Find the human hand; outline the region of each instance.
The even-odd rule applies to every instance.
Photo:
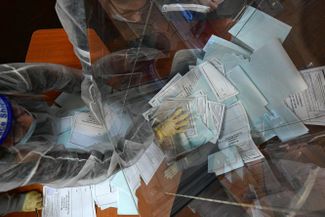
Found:
[[[157,138],[160,143],[166,139],[167,138],[172,136],[176,134],[185,132],[188,128],[189,122],[189,114],[182,112],[184,111],[180,108],[173,113],[173,115],[157,126],[154,130]]]
[[[41,209],[43,203],[42,194],[36,191],[31,191],[27,193],[26,193],[22,209],[22,212],[31,212],[36,210],[34,209]]]

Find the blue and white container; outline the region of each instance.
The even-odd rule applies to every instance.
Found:
[[[1,96],[0,94],[0,145],[3,144],[3,143],[7,136],[10,131],[12,124],[12,117],[13,119],[12,112],[12,108],[10,103],[6,96]]]

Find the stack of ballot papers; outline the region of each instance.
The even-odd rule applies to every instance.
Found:
[[[251,136],[250,129],[249,121],[245,110],[243,106],[240,102],[238,102],[228,107],[225,113],[224,123],[221,135],[218,141],[218,146],[220,151],[213,154],[209,155],[208,160],[208,173],[214,173],[218,176],[244,166],[245,163],[248,163],[263,159],[264,157],[255,144]]]
[[[261,144],[276,136],[282,141],[286,141],[308,133],[308,130],[299,116],[288,107],[286,99],[290,96],[301,92],[307,90],[307,84],[303,76],[299,72],[287,54],[281,43],[285,40],[291,29],[288,25],[262,12],[255,8],[248,6],[240,20],[228,31],[231,33],[236,44],[218,37],[212,36],[204,47],[205,54],[203,59],[198,59],[198,64],[215,63],[218,59],[217,63],[223,66],[224,75],[237,90],[236,101],[240,101],[246,110],[251,128],[252,137],[256,144]],[[234,102],[227,101],[227,106]]]
[[[200,146],[209,141],[217,144],[220,151],[209,156],[209,172],[213,172],[217,175],[223,174],[249,163],[263,159],[263,155],[256,146],[276,137],[283,141],[287,141],[308,133],[308,129],[304,124],[323,124],[324,117],[319,115],[323,114],[325,108],[324,98],[322,94],[324,90],[324,68],[320,68],[299,72],[283,47],[282,44],[286,39],[291,30],[290,26],[248,5],[242,17],[229,31],[233,36],[233,43],[213,35],[203,49],[205,53],[203,58],[198,58],[196,66],[191,65],[188,72],[184,75],[176,74],[148,103],[153,107],[142,115],[155,126],[168,118],[179,106],[190,115],[190,122],[188,130],[183,134],[181,139],[173,139],[174,147],[180,146],[186,150]]]
[[[56,189],[45,186],[43,190],[43,205],[42,216],[51,217],[96,217],[95,204],[102,209],[112,208],[117,208],[117,213],[120,215],[138,215],[137,203],[137,199],[134,191],[134,194],[130,189],[122,170],[105,181],[95,185],[79,187],[65,188]]]
[[[138,200],[136,196],[136,190],[141,186],[141,177],[147,185],[161,164],[164,158],[162,151],[158,148],[156,144],[152,143],[146,150],[140,158],[135,164],[116,173],[106,180],[98,184],[88,186],[68,188],[63,188],[57,189],[45,186],[43,190],[44,193],[43,216],[54,217],[89,217],[96,216],[95,211],[95,203],[100,209],[117,208],[118,215],[138,215]]]
[[[233,85],[224,77],[222,70],[214,65],[207,63],[207,64],[199,66],[199,68],[195,68],[183,76],[176,74],[148,103],[153,107],[142,114],[147,120],[151,122],[152,126],[160,124],[174,113],[177,109],[181,108],[185,113],[189,114],[189,125],[185,133],[176,136],[172,138],[172,143],[179,147],[182,150],[188,151],[210,141],[216,142],[220,134],[225,106],[223,102],[237,94],[237,92]]]
[[[152,143],[146,150],[135,164],[129,167],[125,168],[116,174],[105,181],[96,185],[91,186],[93,198],[94,198],[96,205],[102,209],[106,209],[112,207],[116,207],[119,215],[133,215],[138,214],[137,209],[138,202],[136,195],[136,190],[141,186],[141,177],[146,184],[148,184],[161,164],[164,158],[163,154],[156,144]]]
[[[325,126],[325,94],[324,96],[325,90],[325,66],[320,67],[304,70],[300,72],[307,83],[308,86],[307,90],[290,95],[286,100],[288,106],[305,124]]]
[[[43,203],[42,216],[45,217],[96,217],[95,206],[94,201],[92,198],[92,194],[90,186],[79,187],[71,188],[63,188],[57,189],[45,186],[43,189]]]
[[[205,54],[204,58],[197,61],[201,65],[207,62],[215,62],[216,58],[223,65],[224,75],[237,89],[236,102],[226,103],[226,107],[222,130],[218,142],[219,151],[208,156],[208,172],[220,175],[242,167],[244,164],[263,159],[263,156],[254,143],[260,144],[276,136],[284,142],[307,133],[309,131],[303,124],[325,125],[325,100],[324,96],[325,78],[325,67],[310,69],[299,72],[294,65],[281,44],[286,38],[290,31],[291,27],[254,8],[249,6],[239,21],[229,31],[233,36],[235,44],[220,38],[212,36],[204,48]]]
[[[212,36],[204,48],[205,54],[204,58],[197,61],[201,65],[207,62],[214,63],[217,59],[218,64],[223,66],[224,75],[234,86],[238,92],[235,101],[227,102],[224,121],[220,137],[217,142],[220,151],[209,156],[208,161],[208,170],[218,175],[226,173],[241,167],[246,163],[263,159],[263,155],[254,143],[260,144],[276,136],[284,142],[309,132],[301,120],[302,116],[312,116],[311,112],[305,112],[293,105],[298,97],[306,93],[307,84],[290,59],[281,44],[286,38],[292,28],[255,8],[248,6],[241,18],[229,31],[237,44]]]

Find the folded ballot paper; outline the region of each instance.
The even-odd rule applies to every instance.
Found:
[[[253,7],[248,6],[244,12],[240,20],[231,28],[229,32],[238,40],[246,46],[252,50],[256,50],[260,48],[270,40],[275,38],[281,40],[279,41],[284,42],[289,33],[292,27],[280,21]]]
[[[316,125],[325,126],[325,98],[324,94],[325,90],[325,66],[309,69],[301,71],[301,74],[305,80],[308,86],[308,89],[304,91],[298,92],[289,96],[286,100],[286,103],[291,110],[306,124],[311,125]]]
[[[320,69],[310,73],[298,71],[281,44],[290,32],[291,27],[262,12],[255,8],[248,6],[242,17],[229,31],[234,37],[236,44],[213,35],[203,49],[206,55],[201,59],[197,59],[197,66],[191,65],[189,72],[182,76],[178,74],[174,76],[166,86],[148,102],[153,107],[143,115],[154,124],[158,124],[175,111],[177,107],[181,107],[190,114],[191,122],[188,132],[181,135],[181,139],[172,138],[175,144],[181,144],[184,150],[197,147],[209,141],[218,143],[220,152],[209,156],[209,171],[218,174],[225,173],[251,162],[263,159],[263,156],[255,144],[261,144],[276,136],[283,141],[291,140],[308,132],[302,120],[314,118],[323,112],[324,103],[317,97],[309,97],[313,93],[321,94],[322,84]],[[305,121],[307,123],[321,124],[324,118]],[[315,85],[307,91],[308,84],[312,81]],[[307,108],[309,98],[314,102]],[[232,159],[220,161],[220,159],[228,158]]]
[[[185,133],[179,134],[174,136],[171,141],[176,149],[176,154],[181,154],[182,152],[191,150],[210,141],[216,142],[219,137],[223,119],[224,110],[225,106],[223,102],[228,99],[233,97],[238,93],[234,87],[224,76],[220,69],[211,63],[207,62],[207,63],[194,68],[183,76],[176,74],[148,103],[153,107],[142,114],[143,116],[154,125],[161,123],[174,113],[179,108],[190,115],[189,117],[190,123]]]

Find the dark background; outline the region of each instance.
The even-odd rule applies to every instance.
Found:
[[[30,0],[26,1],[22,0],[1,0],[0,13],[0,27],[1,31],[0,42],[0,63],[17,62],[24,62],[30,40],[33,32],[38,29],[55,28],[60,28],[62,27],[57,16],[54,8],[56,0]]]

